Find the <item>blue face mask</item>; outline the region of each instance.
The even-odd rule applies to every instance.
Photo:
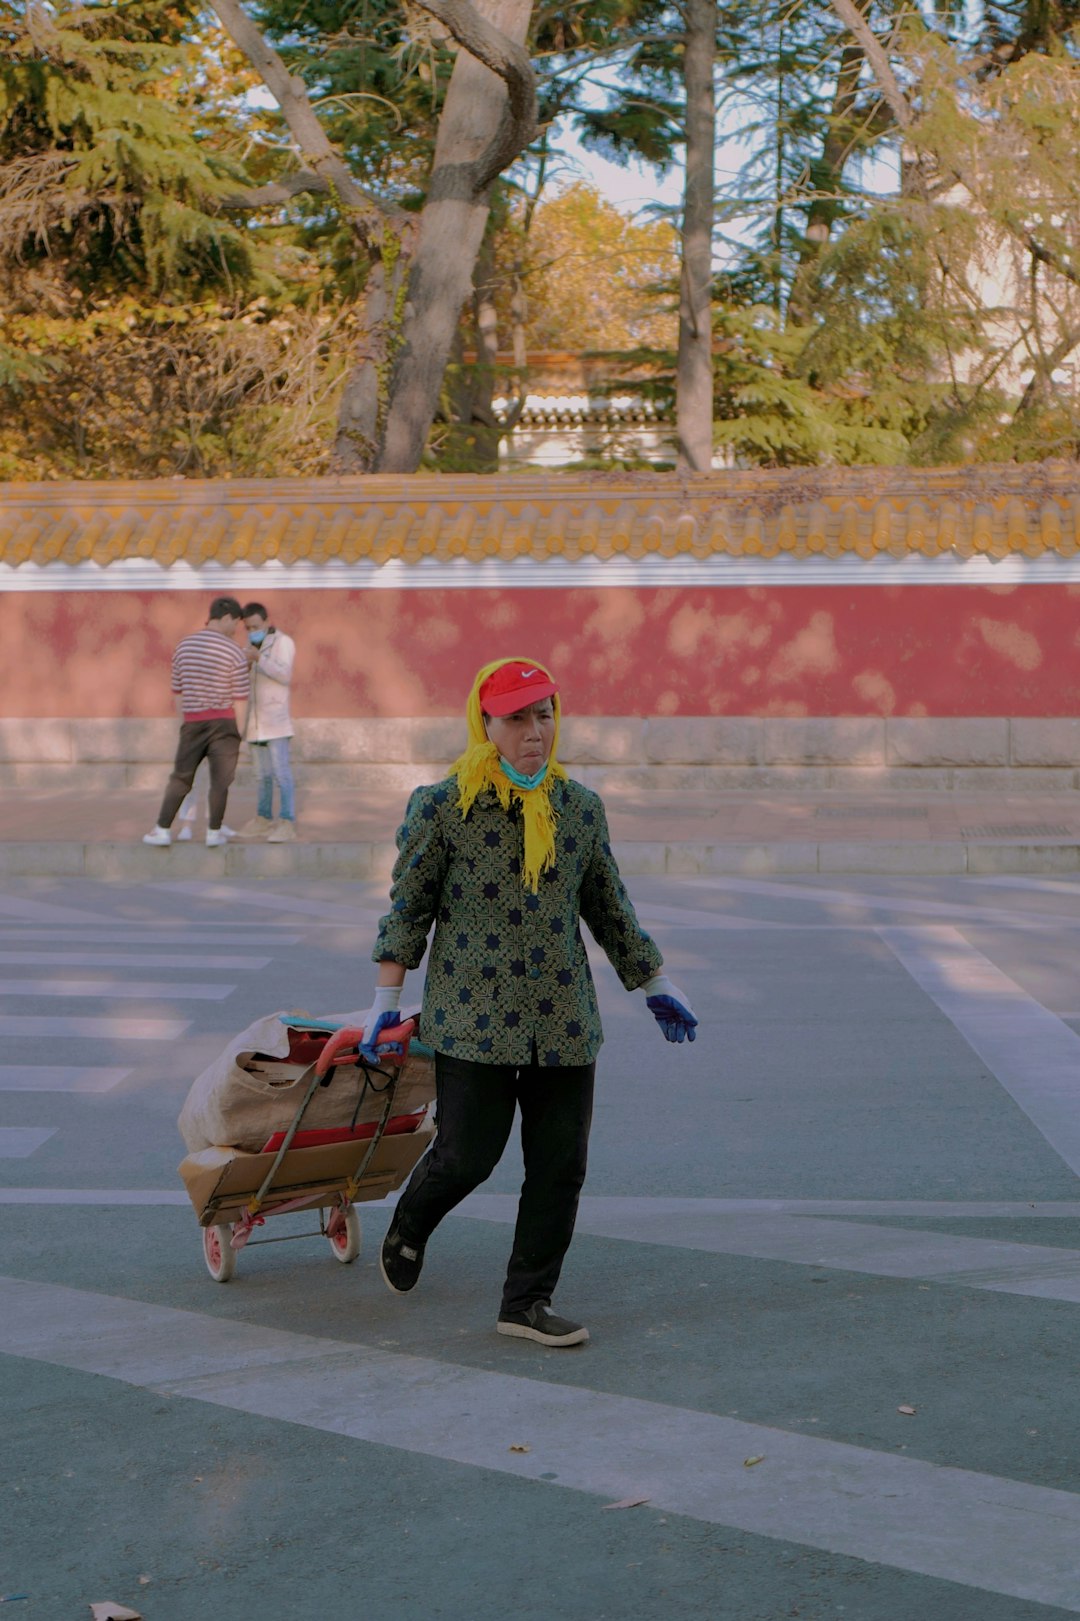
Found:
[[[500,754],[499,758],[502,769],[512,783],[522,789],[528,790],[538,787],[545,779],[548,769],[549,762],[545,761],[544,765],[532,776],[526,776],[515,768]]]
[[[260,646],[264,640],[266,635],[266,630],[257,630],[249,632],[249,642],[255,646]]]

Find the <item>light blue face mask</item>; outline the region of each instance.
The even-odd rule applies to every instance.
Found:
[[[538,787],[545,779],[548,769],[549,762],[545,761],[542,767],[534,774],[530,776],[526,776],[514,767],[500,754],[499,758],[503,771],[512,783],[522,789],[528,790]]]
[[[249,642],[255,646],[260,646],[264,640],[266,635],[266,630],[257,630],[249,632]]]

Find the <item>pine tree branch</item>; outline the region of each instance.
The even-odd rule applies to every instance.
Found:
[[[302,194],[330,195],[334,188],[328,179],[312,171],[302,170],[257,187],[247,188],[228,194],[221,199],[221,208],[231,211],[253,209],[284,204]]]
[[[1009,230],[1023,242],[1034,259],[1050,268],[1074,285],[1080,286],[1080,270],[1056,251],[1040,242],[1022,222],[1013,221],[1011,215],[1006,214],[1003,219]]]
[[[861,48],[871,68],[883,96],[900,128],[906,131],[914,121],[914,112],[895,76],[886,51],[853,0],[830,0],[832,8]]]
[[[901,130],[910,132],[915,122],[915,112],[899,85],[886,52],[853,0],[830,0],[831,7],[862,48],[883,96]],[[1080,286],[1080,269],[1054,249],[1039,241],[1023,220],[1007,210],[1000,215],[1000,222],[1008,232],[1024,245],[1032,257],[1075,285]],[[950,163],[946,169],[975,202],[979,199],[979,184],[962,168]]]
[[[472,165],[471,182],[478,196],[511,164],[530,143],[536,133],[537,111],[536,79],[529,53],[483,17],[469,0],[416,0],[417,4],[444,26],[456,42],[503,81],[507,91],[507,105],[498,129],[487,149]]]
[[[279,106],[300,153],[310,168],[351,213],[361,234],[366,236],[378,231],[391,213],[382,202],[359,185],[325,133],[313,107],[304,80],[290,74],[284,61],[268,43],[239,0],[210,0],[225,31],[254,68]]]
[[[1080,328],[1072,327],[1067,329],[1049,354],[1041,356],[1035,370],[1013,415],[1014,423],[1033,412],[1049,392],[1054,372],[1080,344]]]

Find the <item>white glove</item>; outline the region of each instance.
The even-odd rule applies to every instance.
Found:
[[[363,1019],[364,1038],[361,1049],[373,1062],[377,1058],[376,1049],[379,1035],[381,1031],[400,1022],[396,1015],[400,1005],[403,986],[376,986],[373,1003]]]
[[[642,987],[648,1007],[669,1042],[695,1041],[698,1022],[687,997],[666,975],[659,973],[646,982]]]

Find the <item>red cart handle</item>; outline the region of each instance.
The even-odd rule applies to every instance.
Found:
[[[363,1041],[364,1031],[362,1027],[345,1027],[333,1033],[320,1052],[315,1066],[316,1074],[321,1078],[333,1064],[354,1063],[359,1057],[359,1049]],[[386,1028],[379,1035],[378,1048],[399,1043],[403,1049],[401,1055],[390,1055],[402,1062],[407,1054],[409,1041],[415,1033],[416,1023],[414,1019],[408,1019],[398,1026]]]

